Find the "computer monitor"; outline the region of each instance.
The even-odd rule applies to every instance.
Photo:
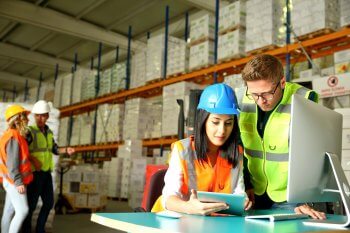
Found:
[[[341,157],[342,129],[342,115],[332,110],[306,99],[299,95],[292,96],[291,111],[291,117],[289,145],[289,164],[287,194],[287,201],[293,203],[318,202],[333,201],[341,199],[345,207],[348,217],[348,221],[340,223],[330,223],[326,221],[317,224],[322,226],[348,226],[350,222],[350,214],[349,212],[350,200],[346,193],[349,189],[349,185],[346,179],[340,163]]]

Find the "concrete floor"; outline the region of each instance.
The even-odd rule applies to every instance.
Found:
[[[81,233],[79,232],[86,233],[90,232],[97,233],[112,233],[122,232],[94,223],[90,221],[91,213],[74,213],[76,214],[56,215],[53,222],[53,233]],[[107,208],[99,212],[131,212],[132,210],[128,205],[127,201],[118,201],[108,200]]]

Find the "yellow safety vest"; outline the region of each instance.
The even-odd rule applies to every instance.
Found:
[[[288,172],[289,148],[289,132],[291,104],[292,95],[297,94],[308,98],[312,90],[310,90],[295,83],[286,83],[282,99],[271,114],[266,124],[263,138],[260,137],[257,128],[257,106],[255,102],[244,96],[242,100],[241,111],[239,118],[239,125],[241,133],[241,137],[244,147],[244,156],[249,160],[247,165],[250,175],[250,179],[254,189],[255,194],[261,195],[266,191],[271,200],[278,202],[286,201],[286,195]],[[316,93],[316,101],[319,100]]]
[[[48,129],[46,137],[45,136],[37,126],[29,126],[33,139],[32,143],[29,145],[29,149],[30,155],[35,157],[40,161],[42,165],[41,170],[44,171],[52,171],[54,167],[53,160],[52,150],[53,146],[53,135],[52,130]],[[32,170],[35,171],[35,169],[33,165],[32,166]]]

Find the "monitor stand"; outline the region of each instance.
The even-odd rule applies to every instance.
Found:
[[[329,159],[333,172],[338,188],[338,190],[333,190],[336,192],[340,193],[341,199],[342,202],[345,209],[346,217],[346,221],[341,222],[337,221],[323,220],[309,220],[302,222],[306,225],[316,226],[321,227],[330,227],[332,228],[341,227],[341,228],[350,226],[350,199],[348,195],[349,191],[350,191],[350,187],[346,177],[344,171],[341,166],[341,164],[337,155],[332,153],[326,152],[325,154]]]

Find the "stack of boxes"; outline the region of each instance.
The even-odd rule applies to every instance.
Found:
[[[329,29],[336,30],[339,26],[339,16],[340,12],[338,0],[311,0],[307,1],[299,0],[293,0],[293,5],[291,13],[291,22],[294,30],[297,36],[301,36],[323,29]]]
[[[104,174],[108,174],[108,189],[107,196],[110,197],[115,198],[119,198],[121,193],[121,185],[122,171],[123,159],[118,157],[116,158],[111,158],[113,159],[109,162],[104,162],[104,170],[105,170]]]
[[[350,25],[350,1],[346,0],[339,0],[340,2],[340,26],[342,27]]]
[[[241,57],[245,55],[245,15],[246,17],[245,1],[237,1],[221,8],[220,10],[219,23],[219,28],[218,51],[218,61]]]
[[[68,140],[67,142],[68,136],[67,132],[68,134],[69,122],[69,117],[65,117],[60,119],[59,130],[59,135],[58,140],[57,142],[59,146],[63,147],[68,145]]]
[[[285,41],[286,30],[284,25],[285,19],[283,9],[285,6],[285,0],[248,0],[246,3],[246,10],[247,14],[246,21],[246,47],[245,51],[247,52],[258,49],[268,46],[274,45],[278,46],[282,45]]]
[[[146,128],[147,121],[147,117],[145,117],[145,113],[147,113],[147,111],[145,99],[141,98],[133,98],[135,99],[130,99],[125,101],[125,110],[123,126],[127,126],[123,128],[123,139],[142,139]]]
[[[187,44],[184,40],[176,38],[172,38],[173,43],[170,43],[170,45],[168,48],[167,72],[167,76],[171,76],[188,72],[189,53]]]
[[[146,50],[133,54],[135,55],[132,56],[131,65],[131,73],[130,84],[130,88],[134,88],[145,85],[146,83]]]
[[[55,82],[55,89],[54,93],[53,106],[57,108],[61,106],[61,93],[63,80],[63,76],[59,76]]]
[[[75,167],[72,167],[68,172],[64,174],[63,179],[63,192],[70,202],[75,208],[96,208],[101,207],[106,205],[107,197],[107,179],[103,175],[102,171],[93,166],[79,166]]]
[[[81,96],[82,101],[94,98],[96,97],[96,84],[97,72],[93,70],[88,70],[81,75],[83,75],[82,80],[82,91]]]
[[[232,74],[234,75],[229,75],[224,77],[224,83],[228,85],[233,89],[244,87],[245,85],[241,74]]]
[[[90,112],[79,115],[81,120],[80,127],[81,125],[80,134],[80,144],[83,145],[94,143],[93,141],[92,143],[93,135],[93,127],[95,114],[95,110]]]
[[[111,78],[111,87],[110,91],[113,93],[115,93],[121,90],[124,90],[126,86],[126,63],[125,61],[113,65],[110,70]]]
[[[111,69],[107,69],[102,72],[100,72],[99,87],[98,96],[102,96],[111,92]]]
[[[67,106],[71,104],[72,85],[72,83],[73,75],[74,74],[70,73],[63,77],[63,79],[61,91],[61,100],[60,102],[61,106]]]
[[[178,131],[178,119],[180,108],[176,100],[180,99],[184,100],[184,113],[186,118],[188,112],[189,104],[189,97],[191,89],[204,89],[201,85],[189,82],[181,82],[173,84],[163,87],[163,100],[162,123],[162,136],[170,136],[177,135]]]
[[[132,160],[135,158],[141,158],[142,156],[142,142],[143,141],[134,139],[135,140],[125,140],[124,144],[118,147],[118,151],[117,154],[118,158],[124,159],[123,160],[122,170],[121,183],[121,190],[120,197],[123,198],[129,198],[130,173],[132,164]]]
[[[82,82],[85,76],[87,76],[83,74],[90,72],[88,71],[90,70],[80,68],[76,70],[73,75],[73,83],[72,100],[72,104],[81,102],[82,101],[81,97],[82,89]]]
[[[80,140],[81,122],[81,116],[77,115],[76,115],[72,117],[72,128],[70,140],[70,145],[73,146],[78,145],[80,144]],[[67,130],[68,129],[64,130],[67,131]],[[69,119],[68,117],[67,119]]]
[[[340,74],[350,72],[350,49],[346,49],[348,50],[345,50],[337,52],[334,53],[334,64],[335,74]]]
[[[96,135],[96,143],[105,142],[111,142],[120,141],[122,138],[123,121],[124,113],[124,104],[104,104],[98,106],[97,118]]]
[[[190,51],[189,66],[189,70],[193,70],[197,69],[214,64],[214,49],[215,27],[215,17],[211,14],[208,13],[201,17],[190,22]]]
[[[158,96],[146,99],[145,98],[146,106],[147,110],[146,111],[147,114],[143,116],[147,121],[145,129],[143,138],[157,138],[161,137],[162,115],[162,96]]]

